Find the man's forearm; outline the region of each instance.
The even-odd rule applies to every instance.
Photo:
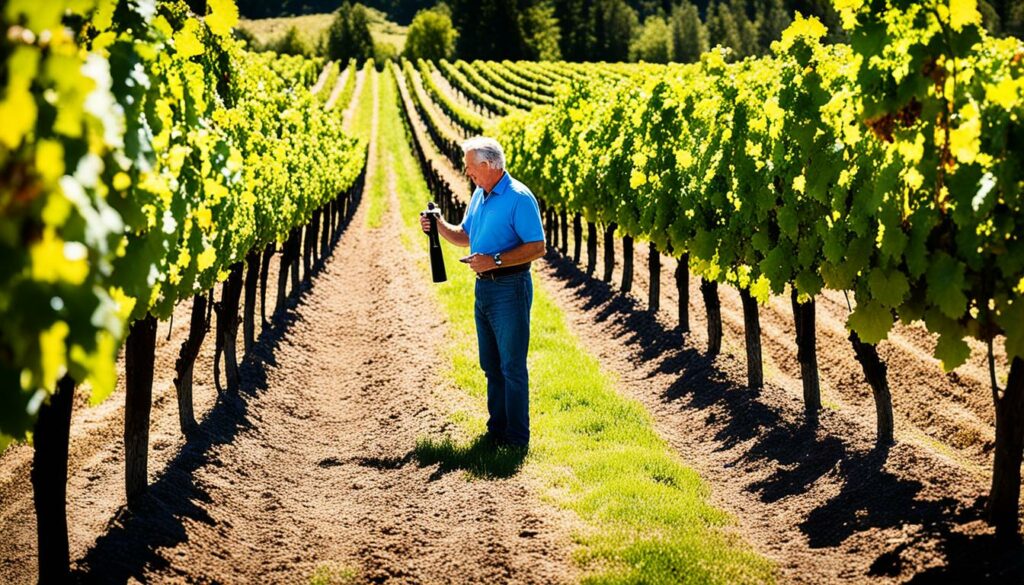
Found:
[[[447,241],[456,246],[465,247],[469,246],[469,238],[467,233],[460,226],[451,224],[444,220],[439,218],[437,222],[438,230],[439,234]]]
[[[543,241],[538,242],[531,242],[525,243],[501,253],[502,266],[514,266],[531,262],[543,256],[545,252],[545,245]]]

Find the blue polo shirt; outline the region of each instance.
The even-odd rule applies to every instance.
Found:
[[[532,192],[524,185],[510,176],[506,171],[490,193],[485,194],[482,188],[477,187],[473,193],[461,224],[462,229],[469,235],[471,253],[493,254],[506,251],[528,242],[544,241],[544,233],[538,204]]]

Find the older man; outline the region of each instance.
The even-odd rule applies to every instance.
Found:
[[[438,221],[438,231],[443,238],[457,246],[470,248],[470,255],[463,259],[476,274],[475,293],[475,313],[480,365],[486,376],[489,419],[487,425],[489,438],[494,444],[527,447],[530,439],[527,359],[533,291],[529,265],[545,253],[544,234],[537,201],[529,189],[506,172],[504,152],[496,140],[476,136],[463,143],[466,173],[476,186],[461,224],[455,225],[442,220]],[[425,217],[420,221],[424,231],[429,231],[429,221]]]

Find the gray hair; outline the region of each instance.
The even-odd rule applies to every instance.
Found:
[[[477,136],[466,140],[460,145],[465,155],[475,151],[477,158],[477,162],[481,162],[486,164],[493,169],[503,170],[505,167],[505,156],[502,147],[495,139],[487,137]]]

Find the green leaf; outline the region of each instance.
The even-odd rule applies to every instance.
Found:
[[[904,274],[898,271],[886,271],[880,268],[874,268],[869,275],[868,282],[871,295],[885,307],[894,308],[900,305],[910,289],[908,282]]]
[[[930,332],[938,334],[939,338],[933,355],[941,361],[944,371],[948,372],[963,364],[970,355],[970,349],[965,340],[967,333],[964,326],[960,322],[945,315],[940,309],[933,308],[926,311],[923,316],[926,327]]]
[[[763,274],[754,282],[750,284],[749,291],[752,297],[761,305],[766,305],[770,299],[771,295],[771,290],[769,285],[769,281]]]
[[[768,277],[772,284],[772,288],[776,294],[781,294],[789,277],[791,253],[788,246],[780,244],[768,253],[758,266],[762,273]]]
[[[799,273],[796,278],[796,284],[798,293],[811,296],[815,296],[819,294],[823,286],[823,282],[820,276],[811,270],[804,270]]]
[[[835,290],[846,290],[852,288],[852,281],[849,274],[836,265],[829,262],[823,262],[820,267],[820,272],[826,287]]]
[[[699,259],[710,260],[714,256],[717,243],[714,234],[705,230],[698,229],[693,242],[693,252]]]
[[[903,253],[905,257],[910,276],[916,279],[925,273],[928,268],[928,240],[934,221],[927,211],[923,209],[911,216],[910,238]]]
[[[900,214],[894,205],[884,206],[879,214],[878,218],[882,227],[884,227],[880,244],[880,249],[883,257],[891,259],[898,259],[903,253],[909,242],[909,238],[902,228]]]
[[[966,362],[970,355],[970,347],[964,339],[962,330],[958,333],[954,331],[945,332],[940,335],[934,351],[934,356],[942,362],[942,367],[945,372],[949,372]]]
[[[796,241],[799,234],[799,217],[794,205],[785,205],[778,210],[777,217],[779,227],[782,233],[790,239]]]
[[[964,284],[964,267],[962,263],[954,259],[944,252],[939,252],[934,255],[927,271],[927,287],[926,297],[928,301],[936,306],[947,316],[954,319],[958,319],[963,316],[967,305],[967,297],[963,294]]]
[[[757,251],[763,253],[767,252],[771,248],[772,242],[768,235],[763,231],[758,231],[752,236],[751,241],[753,248]]]
[[[810,266],[816,264],[822,244],[818,237],[814,235],[808,234],[801,237],[798,245],[797,258],[801,266]]]
[[[1005,347],[1008,357],[1024,359],[1024,299],[1018,298],[1013,304],[1004,309],[997,315],[996,320],[1006,335]]]
[[[825,236],[823,250],[825,258],[829,263],[837,264],[842,260],[845,254],[847,243],[845,236],[845,230],[841,230],[837,228],[830,229]]]
[[[847,326],[858,335],[863,342],[870,344],[875,344],[886,338],[893,323],[893,319],[891,311],[885,308],[875,301],[870,301],[866,303],[859,303],[848,319]]]

